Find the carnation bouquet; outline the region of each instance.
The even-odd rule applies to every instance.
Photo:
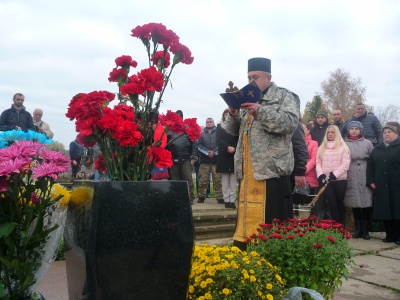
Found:
[[[286,286],[284,281],[281,277],[281,272],[258,253],[254,251],[245,252],[236,247],[218,247],[214,245],[210,246],[206,244],[204,245],[195,247],[192,263],[192,268],[190,278],[190,282],[187,299],[197,299],[201,300],[210,299],[235,299],[239,300],[246,299],[282,299],[287,292]]]
[[[105,91],[95,91],[88,93],[80,93],[72,98],[66,116],[75,122],[79,142],[86,147],[91,147],[97,143],[102,153],[95,163],[95,168],[101,172],[107,172],[111,180],[126,181],[141,181],[149,179],[153,167],[163,168],[172,166],[171,153],[165,149],[165,134],[168,129],[175,133],[188,134],[192,142],[200,137],[200,128],[197,124],[195,118],[182,120],[180,116],[170,111],[163,115],[158,114],[163,94],[170,81],[172,72],[179,63],[190,64],[194,61],[190,51],[185,45],[180,43],[179,38],[173,31],[169,30],[162,24],[150,23],[132,29],[131,35],[141,40],[147,52],[148,67],[130,76],[131,69],[136,68],[138,64],[130,55],[124,55],[115,59],[116,67],[110,72],[108,80],[118,84],[118,94]],[[110,104],[116,97],[119,101],[118,105],[110,108]]]
[[[62,236],[62,225],[65,218],[66,209],[58,204],[61,197],[69,193],[64,189],[54,184],[58,174],[65,172],[69,169],[69,159],[59,152],[47,150],[44,145],[51,142],[43,134],[30,131],[26,132],[20,131],[8,131],[0,133],[0,256],[0,299],[20,299],[32,294],[35,283],[43,276],[49,265],[53,260],[59,242]]]
[[[246,240],[249,251],[255,251],[270,262],[278,267],[282,272],[282,277],[286,282],[288,287],[302,287],[312,289],[320,293],[325,297],[332,297],[336,288],[340,287],[343,278],[348,278],[349,270],[346,268],[353,263],[352,258],[352,252],[347,240],[351,238],[349,231],[343,228],[342,224],[336,223],[332,220],[319,220],[314,215],[311,218],[298,220],[293,219],[283,222],[277,219],[273,219],[273,224],[260,224],[259,232],[251,236]]]

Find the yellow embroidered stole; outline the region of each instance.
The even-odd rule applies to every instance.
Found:
[[[242,242],[248,237],[253,234],[256,234],[260,223],[265,223],[266,190],[266,180],[255,180],[254,178],[249,143],[249,130],[253,117],[250,115],[244,127],[244,132],[242,137],[243,153],[243,158],[242,162],[243,166],[243,177],[240,182],[240,188],[238,210],[238,214],[236,230],[233,239]]]

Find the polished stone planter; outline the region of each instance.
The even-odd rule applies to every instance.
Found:
[[[65,232],[65,239],[67,246],[65,255],[66,259],[69,299],[80,299],[86,294],[89,299],[103,300],[118,299],[155,299],[172,300],[185,299],[187,291],[191,266],[191,260],[194,244],[194,229],[187,183],[182,181],[163,181],[132,182],[94,181],[74,181],[74,190],[86,186],[93,194],[93,199],[88,204],[69,207]]]

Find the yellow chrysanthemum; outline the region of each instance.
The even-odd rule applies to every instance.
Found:
[[[94,189],[90,187],[84,186],[81,186],[74,188],[71,193],[70,202],[73,205],[78,206],[86,204],[92,201],[93,197]]]
[[[273,285],[269,283],[266,285],[266,287],[269,291],[270,290],[273,288]]]
[[[209,299],[207,300],[212,299],[212,295],[210,293],[206,293],[205,295],[205,299]]]
[[[257,280],[255,276],[253,275],[251,276],[250,277],[250,282],[255,282]]]
[[[203,281],[200,283],[200,287],[205,288],[207,286],[207,282],[206,281]]]
[[[71,192],[60,184],[57,183],[52,186],[50,193],[50,194],[52,198],[53,199],[57,198],[60,195],[64,196],[59,200],[62,205],[68,206],[70,202]]]
[[[229,295],[230,294],[230,290],[226,288],[225,287],[222,291],[223,294],[225,295]]]
[[[270,294],[268,294],[267,297],[268,300],[274,300],[274,297]]]
[[[275,276],[279,283],[283,284],[283,282],[281,278],[277,273]]]
[[[190,292],[188,293],[193,293],[194,292],[194,288],[193,285],[190,285],[188,291]]]

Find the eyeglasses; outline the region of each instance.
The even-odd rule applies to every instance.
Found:
[[[14,100],[24,102],[24,99],[15,98],[17,99]]]

